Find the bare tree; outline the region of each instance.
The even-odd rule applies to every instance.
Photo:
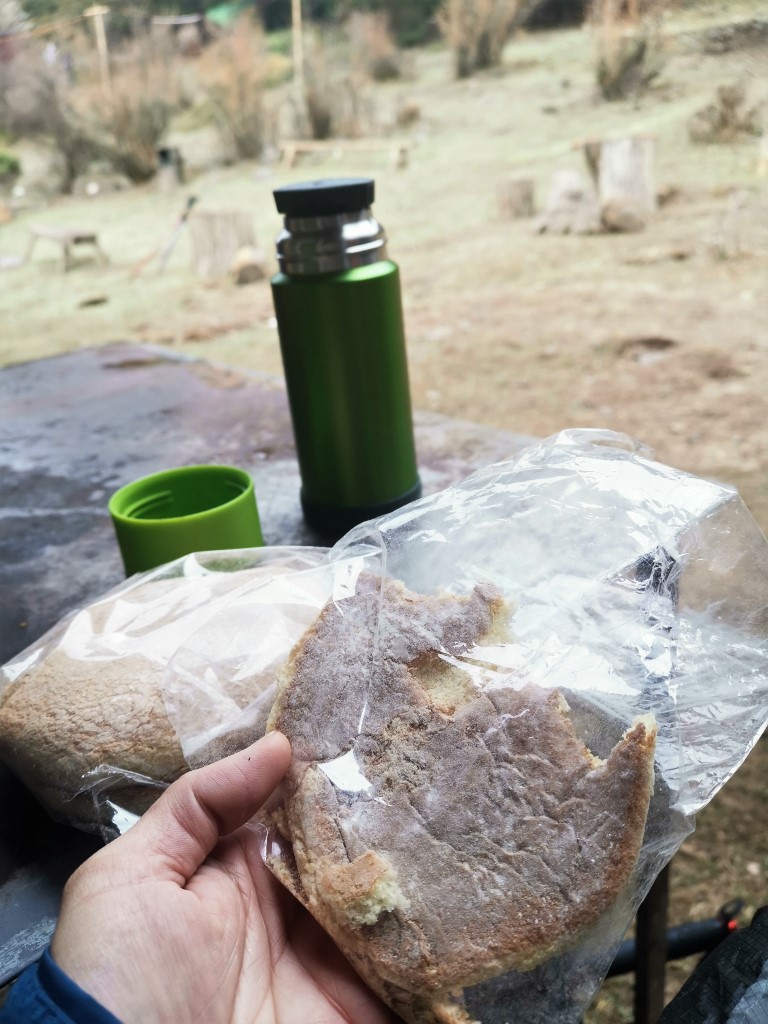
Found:
[[[477,70],[500,65],[504,47],[511,33],[531,12],[540,0],[444,0],[437,14],[438,25],[445,39],[454,51],[455,73],[458,78],[468,77]]]

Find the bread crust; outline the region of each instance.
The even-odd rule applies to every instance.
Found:
[[[284,839],[286,859],[272,857],[269,863],[332,936],[372,988],[407,1021],[469,1023],[460,990],[508,970],[528,970],[566,950],[611,907],[629,880],[641,846],[653,781],[654,723],[637,720],[603,762],[592,755],[575,733],[563,695],[516,680],[494,681],[484,689],[468,671],[446,686],[439,676],[461,674],[462,663],[472,667],[472,647],[498,631],[506,613],[500,593],[484,584],[463,598],[417,596],[397,582],[363,573],[354,596],[328,605],[291,654],[268,725],[286,733],[295,751],[281,812],[272,822]],[[374,921],[362,924],[349,907],[359,907],[368,881],[366,912],[377,905],[384,875],[389,880]]]
[[[109,800],[116,806],[138,815],[144,812],[168,784],[188,770],[179,740],[167,711],[163,695],[165,667],[178,647],[191,633],[196,621],[206,620],[209,600],[272,573],[270,567],[204,576],[145,581],[102,598],[59,625],[41,643],[37,659],[0,692],[0,757],[56,818],[92,832],[108,827],[105,814],[95,805],[86,774],[101,765],[110,766]],[[264,735],[266,714],[246,729],[216,739],[197,755],[201,761],[218,759]],[[253,677],[253,694],[260,693],[271,679]]]
[[[133,656],[113,660],[83,661],[70,658],[62,651],[54,651],[10,686],[0,703],[0,757],[22,779],[54,816],[86,828],[99,823],[90,793],[77,794],[86,784],[82,776],[101,764],[116,766],[121,772],[146,776],[160,783],[172,781],[187,769],[176,734],[167,716],[161,690],[162,669],[144,658]],[[128,776],[110,791],[110,800],[134,813],[142,814],[162,790],[130,783]]]

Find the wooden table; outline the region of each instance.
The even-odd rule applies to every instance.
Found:
[[[238,464],[253,474],[266,544],[323,544],[326,540],[310,531],[300,515],[298,471],[285,392],[282,380],[181,357],[150,346],[118,344],[0,369],[0,466],[3,506],[0,522],[0,665],[32,643],[67,612],[89,602],[122,580],[123,571],[106,505],[111,492],[133,478],[171,466],[206,461]],[[52,823],[27,792],[0,763],[0,986],[40,956],[54,928],[62,886],[71,871],[100,844],[95,838]],[[534,439],[426,413],[415,414],[415,429],[420,471],[425,493],[435,492],[468,475],[475,468],[511,456]],[[659,942],[665,939],[665,915],[659,921],[658,906],[649,919],[641,1000],[663,988],[663,963],[658,961]]]

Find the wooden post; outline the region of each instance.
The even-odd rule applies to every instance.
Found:
[[[291,0],[292,22],[292,46],[293,66],[294,88],[299,109],[302,109],[304,101],[304,63],[302,19],[301,0]]]
[[[94,19],[94,26],[102,83],[105,93],[111,102],[112,96],[112,87],[109,63],[108,46],[104,20],[105,16],[109,13],[110,7],[96,4],[86,9],[83,14]]]

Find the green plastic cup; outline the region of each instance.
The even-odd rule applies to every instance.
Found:
[[[192,552],[260,546],[263,542],[253,482],[249,474],[242,469],[224,465],[200,465],[176,468],[156,473],[127,484],[112,495],[108,505],[127,575],[153,568]]]

